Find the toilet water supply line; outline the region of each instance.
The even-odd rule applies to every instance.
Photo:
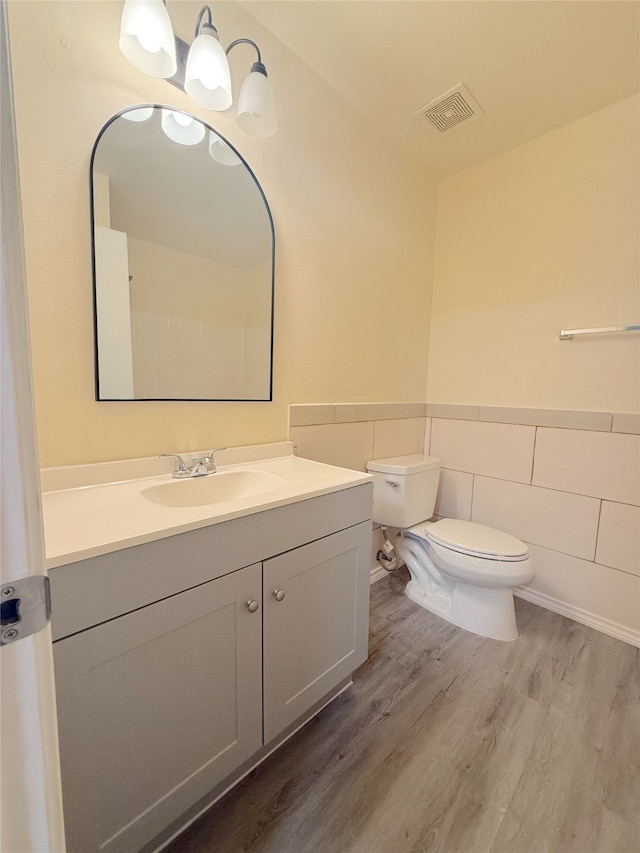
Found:
[[[381,526],[382,535],[384,536],[383,547],[376,553],[376,558],[380,566],[387,571],[391,572],[397,569],[400,564],[400,559],[393,544],[388,539],[386,526]]]

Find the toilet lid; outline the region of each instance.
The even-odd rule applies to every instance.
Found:
[[[452,519],[442,519],[429,526],[426,532],[427,537],[437,543],[454,550],[473,555],[496,557],[525,557],[528,552],[527,545],[517,538],[496,529],[475,523]]]

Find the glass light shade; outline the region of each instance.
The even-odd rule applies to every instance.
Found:
[[[161,0],[126,0],[123,10],[119,43],[121,52],[137,68],[153,76],[168,78],[174,75],[177,69],[175,41],[171,24],[167,10]]]
[[[164,109],[162,109],[162,114],[161,125],[163,130],[167,137],[173,141],[183,145],[193,145],[197,144],[203,140],[205,135],[205,126],[199,121],[181,112]]]
[[[237,118],[238,125],[247,133],[260,137],[267,137],[275,134],[277,127],[275,107],[275,101],[272,88],[267,78],[262,72],[252,71],[243,82],[238,99]]]
[[[214,160],[222,165],[231,166],[241,164],[240,158],[230,146],[214,132],[210,130],[209,135],[209,151],[210,155]]]
[[[225,52],[217,38],[208,32],[204,31],[196,38],[190,48],[185,71],[185,91],[194,102],[206,108],[219,111],[227,110],[232,104],[231,84],[229,66]]]
[[[154,108],[151,106],[149,107],[143,107],[129,110],[122,113],[122,118],[130,121],[137,122],[145,121],[149,119],[153,113]]]

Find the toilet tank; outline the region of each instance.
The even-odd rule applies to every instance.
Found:
[[[419,454],[412,454],[369,461],[366,468],[374,477],[373,521],[381,525],[406,528],[433,517],[437,493],[441,463],[440,459]]]

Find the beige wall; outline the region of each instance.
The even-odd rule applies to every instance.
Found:
[[[187,97],[164,81],[148,77],[128,64],[117,48],[122,2],[9,2],[9,10],[33,348],[33,363],[41,463],[46,466],[149,455],[166,451],[273,441],[287,437],[287,404],[322,399],[359,402],[384,397],[390,400],[425,399],[436,188],[406,156],[384,147],[374,123],[368,123],[234,2],[218,3],[213,14],[224,42],[246,35],[259,43],[278,97],[279,134],[263,141],[239,131],[231,114],[213,114],[194,109]],[[94,385],[89,190],[89,159],[94,141],[103,124],[121,108],[144,102],[164,103],[199,114],[238,147],[254,170],[269,200],[276,227],[276,317],[273,403],[96,403]],[[189,39],[201,3],[173,2],[169,8],[177,35]],[[384,323],[389,311],[402,313],[402,325]],[[233,62],[248,62],[240,49]]]
[[[559,329],[638,323],[640,319],[638,128],[639,97],[631,97],[441,182],[439,192],[432,328],[429,356],[428,400],[432,402],[638,412],[640,391],[640,336],[636,333],[558,341]]]

